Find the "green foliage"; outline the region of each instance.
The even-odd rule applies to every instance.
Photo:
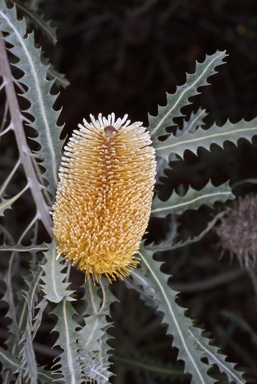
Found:
[[[51,92],[55,81],[49,79],[54,70],[46,65],[40,49],[36,48],[33,32],[29,34],[26,20],[17,18],[16,8],[29,19],[30,26],[36,24],[52,43],[56,43],[55,29],[33,10],[19,2],[9,8],[4,0],[0,0],[0,71],[6,93],[6,108],[10,117],[3,116],[1,138],[15,137],[16,146],[12,153],[16,158],[1,188],[0,216],[2,216],[0,251],[8,257],[8,269],[1,271],[4,290],[1,300],[7,310],[5,316],[8,321],[4,347],[0,348],[3,383],[51,383],[89,383],[94,381],[100,384],[108,383],[112,381],[111,360],[112,349],[110,331],[111,306],[117,299],[113,294],[106,279],[102,277],[96,285],[89,280],[75,290],[73,286],[73,271],[56,252],[54,240],[52,235],[51,208],[58,178],[58,171],[63,143],[60,139],[61,129],[58,123],[60,112],[53,109],[58,95]],[[168,369],[168,378],[172,382],[177,372],[184,373],[186,378],[191,377],[191,384],[218,382],[210,369],[213,365],[226,376],[229,383],[246,383],[244,376],[210,341],[185,313],[185,309],[178,304],[179,294],[168,286],[169,276],[161,270],[162,264],[155,258],[162,252],[184,247],[203,239],[224,213],[217,213],[198,235],[184,239],[178,229],[177,219],[191,210],[199,210],[204,206],[213,213],[215,208],[235,197],[227,182],[215,187],[210,180],[206,186],[198,190],[190,186],[184,195],[174,190],[166,201],[156,196],[153,201],[152,216],[161,220],[169,216],[173,219],[172,228],[166,235],[166,240],[161,243],[142,244],[140,252],[141,267],[125,280],[125,286],[138,292],[141,300],[156,314],[161,315],[162,321],[172,339],[172,346],[178,350],[177,361],[183,361],[183,367]],[[208,77],[216,73],[216,67],[224,63],[225,52],[218,51],[197,65],[195,72],[187,76],[186,83],[178,87],[175,93],[167,95],[167,105],[159,107],[157,116],[149,116],[149,128],[158,158],[157,181],[166,185],[168,178],[166,172],[170,167],[169,161],[183,162],[186,150],[197,155],[201,147],[211,152],[212,143],[223,148],[225,141],[237,144],[240,137],[250,141],[257,132],[257,119],[247,122],[243,120],[234,124],[228,121],[221,127],[214,124],[208,129],[201,128],[207,112],[199,107],[196,112],[191,111],[188,117],[184,115],[182,108],[191,104],[191,98],[199,94],[198,88],[208,85]],[[52,359],[52,366],[45,367],[44,363],[38,362],[37,339],[46,326]],[[31,207],[26,223],[22,229],[17,224],[19,218],[12,214],[25,200]],[[67,84],[63,76],[55,72],[56,86]],[[22,180],[16,188],[12,185],[22,167]],[[181,127],[176,126],[175,118],[181,118]],[[22,98],[29,106],[22,108]],[[175,126],[174,133],[170,133],[170,126]],[[161,376],[163,370],[155,374]]]
[[[44,274],[42,277],[43,284],[42,289],[47,300],[54,303],[58,303],[65,299],[69,301],[74,300],[71,295],[73,292],[68,290],[69,283],[62,281],[66,278],[67,274],[61,271],[67,266],[60,262],[60,258],[57,258],[56,248],[54,243],[49,245],[49,250],[45,253],[46,263],[42,267]]]
[[[211,56],[207,56],[204,63],[197,63],[195,73],[191,75],[187,74],[187,80],[185,85],[177,87],[177,90],[175,94],[167,94],[167,105],[159,107],[157,116],[153,116],[149,115],[149,127],[154,143],[158,142],[158,137],[167,134],[166,128],[174,124],[173,118],[182,117],[183,115],[181,108],[189,104],[190,104],[189,98],[198,94],[199,94],[198,88],[204,86],[208,85],[207,78],[216,73],[215,68],[219,65],[224,64],[223,60],[225,56],[225,52],[218,52]],[[191,151],[191,146],[189,147]]]
[[[252,137],[256,134],[257,118],[249,122],[243,121],[233,124],[229,121],[221,127],[219,127],[215,124],[207,130],[199,128],[196,132],[192,133],[188,131],[183,134],[183,136],[175,137],[171,134],[168,139],[163,142],[156,143],[156,154],[164,158],[168,161],[170,154],[174,153],[183,158],[185,150],[190,149],[191,152],[197,154],[197,150],[201,147],[210,150],[211,144],[216,144],[222,147],[225,140],[230,141],[236,144],[239,139],[243,137],[251,142]]]
[[[213,383],[216,381],[208,376],[208,370],[212,364],[216,364],[221,372],[225,372],[231,382],[241,383],[245,382],[240,373],[234,370],[234,365],[226,361],[224,356],[218,352],[217,348],[209,344],[209,340],[202,336],[202,331],[194,327],[192,320],[185,316],[185,309],[180,307],[176,302],[177,292],[166,289],[168,277],[160,271],[160,264],[153,260],[153,252],[145,249],[141,246],[140,255],[145,267],[133,273],[133,278],[136,284],[142,287],[145,293],[150,294],[152,301],[152,305],[154,309],[163,313],[163,318],[162,322],[167,325],[167,333],[173,335],[173,345],[179,349],[178,358],[185,362],[185,371],[193,375],[191,383]],[[207,365],[202,362],[203,357],[207,358],[209,364]]]
[[[229,199],[233,199],[234,197],[227,183],[215,188],[210,181],[201,191],[197,191],[190,187],[186,194],[183,196],[178,195],[174,190],[171,196],[167,201],[163,202],[157,197],[154,198],[152,206],[152,217],[164,217],[168,214],[172,212],[174,214],[179,214],[183,213],[186,209],[197,209],[203,204],[207,206],[212,207],[216,201],[220,201],[224,202]]]
[[[34,33],[27,34],[26,24],[24,19],[20,21],[16,17],[16,11],[15,7],[8,9],[3,1],[1,1],[1,30],[7,34],[5,40],[12,46],[9,50],[19,59],[15,62],[15,66],[21,70],[24,74],[19,80],[20,83],[25,85],[27,89],[23,94],[23,97],[30,101],[30,107],[25,111],[34,119],[28,123],[36,130],[37,134],[33,139],[39,143],[40,147],[37,153],[38,157],[42,159],[41,165],[46,169],[43,175],[47,182],[46,188],[54,195],[54,193],[58,178],[57,174],[58,170],[63,142],[59,140],[60,130],[56,123],[60,113],[52,109],[57,96],[52,95],[50,91],[54,82],[46,79],[48,67],[42,63],[41,56],[41,49],[35,48],[34,37]]]

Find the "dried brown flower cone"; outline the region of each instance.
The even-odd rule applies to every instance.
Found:
[[[62,160],[59,175],[60,179],[57,190],[56,201],[53,207],[54,234],[56,239],[58,252],[87,275],[92,275],[95,280],[103,273],[111,280],[128,275],[137,264],[137,252],[149,221],[155,178],[156,160],[149,133],[137,122],[131,125],[126,115],[121,119],[115,120],[115,115],[111,114],[106,118],[99,115],[97,121],[91,116],[91,122],[83,121],[84,125],[79,125],[80,130],[75,130],[66,147]]]
[[[226,249],[237,256],[241,265],[247,268],[255,264],[257,252],[257,195],[247,195],[243,198],[241,198],[229,208],[228,207],[225,214],[221,220],[221,224],[217,227],[216,232],[220,239],[220,244],[223,249]]]

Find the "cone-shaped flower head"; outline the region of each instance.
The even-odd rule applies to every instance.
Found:
[[[257,195],[246,195],[245,197],[241,198],[226,210],[226,214],[222,217],[220,225],[215,229],[220,239],[220,244],[223,249],[226,249],[237,256],[242,267],[246,267],[247,268],[255,265],[257,254]]]
[[[106,118],[99,115],[96,121],[92,115],[90,123],[83,119],[83,125],[79,124],[79,130],[75,130],[64,151],[59,173],[60,180],[57,187],[56,201],[53,207],[54,233],[58,248],[58,252],[87,275],[92,275],[96,281],[100,274],[104,274],[111,280],[128,275],[137,264],[137,258],[136,254],[139,248],[141,239],[145,232],[149,220],[155,179],[156,162],[154,149],[151,145],[150,135],[139,121],[131,125],[126,115],[121,119],[115,120],[115,115],[111,114]]]

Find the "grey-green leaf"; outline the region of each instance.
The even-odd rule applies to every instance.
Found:
[[[176,292],[171,290],[167,285],[168,276],[163,274],[160,270],[160,263],[153,260],[153,253],[141,247],[139,254],[145,267],[147,272],[145,273],[137,269],[133,275],[133,279],[137,278],[140,285],[143,286],[144,290],[153,297],[154,305],[158,312],[163,312],[163,323],[167,325],[167,333],[173,335],[173,346],[179,349],[178,360],[183,360],[185,363],[185,372],[190,373],[192,376],[191,384],[212,384],[216,381],[207,374],[208,368],[210,367],[202,362],[203,353],[196,348],[193,338],[188,331],[193,325],[191,320],[185,316],[185,310],[176,303]]]
[[[229,121],[227,121],[221,128],[215,124],[207,130],[201,128],[197,129],[195,133],[186,132],[181,136],[177,137],[171,134],[168,139],[162,142],[159,141],[155,146],[157,156],[160,156],[169,161],[170,154],[175,154],[183,158],[185,150],[188,150],[196,154],[199,147],[205,148],[210,151],[211,144],[216,144],[223,148],[224,143],[226,140],[236,144],[241,137],[251,142],[253,136],[257,135],[257,118],[256,118],[249,122],[242,120],[234,124]]]
[[[0,216],[4,216],[4,212],[6,209],[10,209],[12,208],[12,204],[17,200],[18,200],[21,195],[28,189],[28,185],[26,185],[21,191],[14,196],[8,199],[6,199],[2,198],[0,204]]]
[[[79,337],[78,333],[76,330],[79,326],[73,319],[74,314],[76,313],[70,302],[64,299],[56,306],[52,313],[58,317],[58,320],[53,330],[54,331],[58,332],[59,335],[56,341],[55,346],[57,345],[61,347],[63,351],[59,356],[58,360],[55,365],[59,367],[55,373],[61,374],[62,378],[59,382],[64,383],[77,384],[81,384],[85,382],[83,376],[82,378],[81,365],[79,359],[78,351],[79,347],[77,341]]]
[[[20,344],[20,351],[19,355],[20,363],[20,367],[23,371],[23,378],[30,382],[37,382],[38,378],[38,374],[36,358],[34,350],[33,341],[35,334],[32,329],[33,327],[35,307],[38,301],[39,282],[41,277],[42,271],[38,264],[33,272],[25,278],[26,284],[26,288],[23,292],[22,296],[24,297],[23,303],[22,302],[21,314],[19,318],[19,324],[21,337]]]
[[[199,191],[195,190],[190,186],[187,192],[183,197],[179,195],[174,191],[171,196],[167,201],[163,202],[157,197],[154,198],[152,206],[152,210],[151,215],[155,217],[166,217],[169,213],[176,214],[180,214],[189,209],[197,209],[203,204],[209,207],[213,207],[214,203],[217,201],[224,202],[235,197],[232,192],[227,182],[217,187],[213,186],[210,180],[209,182],[204,188]]]
[[[214,55],[206,56],[204,63],[196,63],[196,71],[192,74],[187,74],[187,80],[185,84],[181,86],[178,86],[176,92],[173,94],[167,94],[167,105],[158,107],[158,116],[153,116],[149,115],[149,129],[154,142],[158,142],[157,137],[167,134],[166,128],[174,124],[173,119],[184,115],[181,112],[181,108],[189,104],[189,98],[200,93],[197,88],[208,85],[207,78],[216,73],[215,68],[220,65],[224,64],[225,52],[217,51]]]
[[[176,302],[176,293],[168,287],[167,282],[169,276],[163,274],[160,270],[161,263],[153,260],[153,252],[147,250],[142,246],[140,250],[140,254],[142,261],[142,268],[133,272],[132,276],[137,285],[141,286],[147,295],[146,298],[148,304],[150,296],[152,301],[152,307],[163,313],[163,323],[168,325],[167,333],[173,335],[173,345],[179,349],[178,355],[178,359],[182,359],[185,363],[185,372],[192,374],[191,384],[197,384],[202,383],[206,384],[216,382],[207,373],[212,364],[216,364],[219,367],[220,371],[225,373],[228,377],[230,382],[234,382],[238,384],[244,384],[245,380],[242,377],[242,373],[234,369],[235,364],[226,361],[226,357],[219,352],[218,348],[209,344],[210,340],[202,335],[202,330],[193,326],[192,320],[185,316],[185,309],[181,308]],[[208,365],[202,362],[202,358],[207,358]],[[140,298],[145,298],[142,294]]]
[[[18,21],[15,7],[11,8],[7,8],[4,0],[0,0],[0,29],[6,33],[5,39],[11,46],[10,51],[19,59],[13,64],[25,74],[18,81],[26,85],[27,89],[22,95],[29,101],[30,106],[26,111],[33,117],[33,121],[29,124],[37,131],[38,136],[34,139],[40,144],[40,148],[37,153],[42,159],[41,165],[44,167],[45,171],[43,175],[47,182],[46,189],[54,196],[58,179],[58,170],[61,154],[62,142],[59,138],[62,129],[56,124],[59,117],[60,111],[55,111],[53,108],[57,96],[50,94],[53,82],[46,79],[48,67],[41,62],[41,50],[35,47],[33,33],[27,34],[25,19]]]
[[[183,122],[183,126],[182,130],[177,130],[176,135],[177,136],[181,135],[186,132],[194,133],[200,126],[204,125],[203,119],[207,116],[207,111],[201,108],[200,108],[195,112],[197,113],[192,112],[188,120],[183,119],[185,120]]]
[[[17,8],[21,10],[24,15],[27,15],[32,23],[41,30],[44,35],[54,44],[56,44],[57,40],[56,33],[56,28],[52,27],[50,23],[52,22],[50,21],[46,21],[42,15],[40,15],[33,10],[28,7],[24,4],[17,0],[13,1],[14,0],[10,0]]]
[[[220,371],[226,374],[229,380],[229,382],[234,383],[241,384],[245,384],[246,382],[243,377],[242,378],[243,373],[236,370],[235,365],[237,364],[226,361],[227,356],[222,354],[218,348],[214,345],[210,344],[210,340],[202,335],[201,330],[197,328],[189,329],[189,332],[194,339],[195,343],[202,352],[207,359],[210,365],[217,365]]]
[[[62,273],[63,269],[67,267],[66,265],[61,263],[62,257],[57,258],[57,255],[55,243],[54,242],[49,245],[49,251],[45,252],[46,262],[42,267],[45,274],[42,277],[43,284],[41,286],[46,298],[51,302],[58,303],[65,298],[69,301],[75,300],[71,295],[74,291],[68,290],[70,283],[63,282],[66,277],[66,273]]]
[[[79,332],[81,338],[79,342],[82,347],[79,351],[84,368],[83,369],[89,379],[97,380],[97,383],[102,384],[109,383],[109,378],[112,374],[109,369],[110,365],[109,359],[110,357],[110,347],[107,343],[111,336],[106,332],[111,325],[107,319],[106,315],[110,316],[110,304],[117,300],[112,294],[109,288],[109,283],[107,279],[103,277],[99,282],[100,287],[93,284],[89,278],[85,285],[85,298],[87,302],[86,310],[82,317],[88,316],[85,319],[85,325]],[[98,293],[101,291],[101,299]]]
[[[201,240],[214,226],[217,222],[224,214],[224,212],[220,212],[210,221],[202,232],[196,236],[190,237],[187,240],[175,242],[169,242],[169,235],[168,238],[168,242],[165,238],[165,241],[159,244],[155,245],[156,244],[151,244],[146,246],[146,249],[151,250],[155,252],[162,252],[166,251],[173,250],[187,246],[197,242]],[[171,216],[172,218],[175,216]],[[175,230],[176,232],[176,227]]]
[[[39,252],[46,251],[49,249],[49,245],[48,245],[45,243],[41,244],[38,245],[34,244],[33,244],[26,246],[19,244],[15,245],[1,244],[0,247],[0,252]]]

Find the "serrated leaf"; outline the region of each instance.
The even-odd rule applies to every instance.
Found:
[[[54,196],[58,179],[58,170],[61,154],[62,142],[59,138],[62,129],[56,124],[59,117],[60,111],[55,111],[53,108],[57,96],[50,93],[52,86],[54,82],[46,79],[48,67],[41,62],[41,50],[35,47],[33,33],[27,34],[25,19],[18,21],[15,7],[8,9],[4,0],[0,0],[0,28],[5,34],[5,39],[11,46],[10,51],[19,59],[13,64],[25,74],[18,81],[26,85],[27,91],[21,95],[29,101],[30,106],[26,111],[33,116],[33,121],[30,125],[37,131],[38,135],[34,140],[40,144],[40,148],[37,153],[43,160],[41,164],[45,170],[43,175],[49,184],[45,188]]]
[[[62,273],[63,269],[67,267],[67,265],[61,263],[62,258],[60,256],[57,260],[57,255],[55,243],[54,242],[49,245],[49,250],[44,253],[46,258],[46,263],[42,266],[43,272],[44,270],[45,275],[41,277],[44,284],[41,286],[46,298],[51,302],[58,303],[65,298],[66,300],[71,301],[75,299],[70,295],[74,292],[68,289],[70,283],[63,282],[66,277],[66,273]]]
[[[93,316],[88,316],[86,319],[86,326],[82,328],[81,329],[78,333],[81,337],[80,344],[83,348],[82,349],[84,353],[87,352],[87,353],[99,351],[101,350],[101,348],[99,344],[99,341],[104,334],[103,330],[102,329],[107,325],[103,316],[95,315],[91,315]]]
[[[117,301],[117,299],[111,292],[109,288],[109,284],[108,280],[103,276],[99,282],[100,287],[92,283],[90,279],[84,284],[85,292],[85,298],[87,305],[84,315],[106,315],[110,316],[110,305],[115,301]],[[98,294],[98,291],[101,291],[101,298]]]
[[[37,366],[35,355],[32,343],[31,337],[27,337],[27,338],[20,340],[25,343],[24,344],[20,352],[20,369],[24,370],[23,371],[23,375],[22,373],[23,379],[27,382],[32,383],[36,383],[38,379],[38,375]],[[31,334],[26,332],[25,336],[24,337],[29,335]]]
[[[196,131],[197,128],[203,124],[203,120],[206,116],[207,115],[206,111],[200,108],[199,108],[196,113],[192,112],[188,120],[184,120],[182,129],[177,129],[175,136],[181,136],[187,131],[192,133]],[[155,191],[158,191],[158,185],[163,185],[168,179],[168,177],[165,172],[166,171],[171,169],[171,167],[168,161],[166,161],[163,157],[159,156],[157,156],[156,179]],[[169,161],[180,161],[179,157],[175,154],[170,154],[169,159]]]
[[[84,298],[87,304],[87,306],[85,311],[83,315],[83,317],[87,315],[93,315],[98,314],[101,308],[101,306],[102,300],[98,294],[99,288],[100,287],[92,283],[91,279],[88,279],[83,286],[84,290],[85,288]]]
[[[6,199],[2,198],[0,204],[0,216],[4,216],[4,212],[6,209],[10,209],[12,208],[12,204],[17,200],[18,200],[21,195],[28,189],[28,185],[26,185],[20,192],[11,198],[10,199]]]
[[[13,253],[10,259],[7,273],[3,281],[6,285],[6,289],[4,294],[1,300],[6,302],[8,305],[8,310],[4,317],[6,317],[10,318],[11,322],[8,326],[10,336],[7,342],[7,346],[9,351],[16,350],[17,346],[19,345],[20,339],[19,329],[18,322],[17,308],[16,308],[14,295],[12,283],[12,268],[14,256],[14,254]]]
[[[24,246],[19,244],[15,245],[11,245],[3,244],[0,245],[0,252],[38,252],[47,251],[49,247],[49,244],[43,243],[38,245],[36,244],[32,244],[28,246]]]
[[[0,347],[0,361],[2,365],[2,374],[5,370],[9,369],[12,373],[13,374],[20,370],[20,366],[19,362],[16,361],[16,356],[11,354],[6,350]],[[53,377],[51,373],[42,367],[38,367],[38,378],[41,384],[48,384],[52,382],[53,381]]]
[[[19,9],[21,10],[23,14],[28,16],[32,23],[41,30],[44,35],[54,44],[56,44],[57,40],[56,33],[56,28],[55,28],[50,25],[51,21],[48,21],[44,20],[44,16],[37,13],[33,10],[28,7],[24,4],[17,0],[13,1],[14,0],[8,0],[10,1]]]
[[[85,319],[86,325],[78,332],[81,336],[79,343],[82,347],[79,352],[83,366],[83,370],[89,381],[90,379],[96,380],[98,384],[104,384],[109,382],[109,377],[113,374],[109,371],[110,363],[109,361],[111,348],[107,343],[110,338],[107,332],[108,328],[112,325],[106,320],[106,315],[110,316],[110,304],[117,300],[110,291],[109,287],[109,283],[107,279],[103,277],[99,282],[100,287],[93,284],[89,278],[85,285],[85,298],[87,302],[87,307],[83,316],[88,315]],[[101,299],[98,293],[101,291]]]
[[[40,384],[48,384],[53,383],[54,379],[55,380],[57,381],[61,376],[57,374],[56,374],[54,378],[53,377],[52,372],[42,367],[38,367],[38,377]]]
[[[171,196],[167,201],[163,202],[157,196],[153,200],[151,215],[154,217],[166,217],[169,213],[176,214],[180,214],[189,209],[197,209],[203,204],[209,207],[213,207],[214,203],[217,201],[224,202],[235,197],[227,183],[225,183],[217,187],[213,186],[210,180],[207,185],[199,191],[195,190],[190,186],[187,192],[183,197],[179,195],[174,191]]]
[[[184,315],[185,310],[176,303],[176,297],[177,293],[170,289],[167,284],[168,276],[163,274],[160,270],[161,263],[153,260],[153,253],[141,247],[139,254],[148,273],[143,273],[139,270],[136,270],[133,274],[133,279],[139,276],[138,283],[139,284],[152,295],[157,312],[163,312],[163,318],[162,322],[167,325],[167,333],[173,335],[173,346],[178,348],[178,360],[183,360],[185,363],[185,372],[192,374],[192,379],[191,384],[212,384],[216,381],[208,375],[207,372],[210,367],[202,362],[203,353],[196,348],[195,345],[194,339],[188,331],[193,327],[192,321]]]
[[[48,67],[47,76],[50,79],[54,80],[56,85],[65,88],[70,84],[65,75],[57,71],[54,67],[50,62],[50,59],[45,57],[46,56],[42,56],[41,59],[43,64],[44,64]]]
[[[58,332],[59,335],[56,341],[54,346],[60,346],[64,351],[59,355],[58,360],[55,365],[60,365],[60,368],[54,373],[61,374],[62,378],[58,382],[73,384],[78,384],[86,382],[82,376],[81,365],[79,359],[78,350],[79,348],[77,340],[78,340],[79,336],[77,331],[78,325],[73,319],[74,314],[76,313],[70,302],[66,300],[62,300],[55,308],[55,309],[51,312],[59,318],[53,330],[54,331]]]
[[[200,350],[202,350],[203,354],[207,359],[210,365],[216,364],[220,371],[220,372],[225,373],[228,378],[230,383],[244,384],[247,382],[242,378],[243,373],[235,370],[235,363],[233,363],[226,361],[227,356],[223,355],[216,346],[210,344],[210,340],[202,335],[201,329],[194,328],[187,330],[195,340],[195,343]]]
[[[198,235],[193,237],[190,237],[186,240],[168,244],[168,241],[166,240],[160,244],[155,245],[153,244],[147,245],[145,248],[152,251],[157,252],[162,252],[166,251],[173,250],[190,245],[199,241],[210,231],[221,217],[224,216],[224,212],[221,212],[215,216],[207,225],[205,229]]]
[[[176,92],[173,94],[167,94],[167,106],[159,106],[157,116],[153,116],[149,115],[149,129],[154,142],[158,142],[157,137],[163,135],[167,134],[166,128],[172,125],[175,117],[184,116],[181,112],[181,108],[189,104],[189,98],[198,94],[199,94],[198,88],[202,86],[208,85],[207,78],[216,73],[215,68],[220,65],[224,64],[223,60],[226,56],[225,52],[217,51],[214,55],[208,56],[207,54],[205,61],[202,63],[196,63],[196,70],[194,74],[187,74],[187,80],[185,84],[181,86],[178,86]]]
[[[221,128],[215,124],[207,130],[200,128],[194,133],[186,132],[181,136],[177,137],[171,134],[168,139],[162,142],[156,143],[155,147],[157,156],[160,156],[169,161],[170,153],[175,154],[183,158],[185,150],[188,150],[197,155],[197,150],[201,147],[210,151],[210,145],[215,144],[223,148],[224,141],[229,141],[236,144],[241,137],[249,141],[252,141],[253,136],[257,135],[257,118],[256,118],[249,122],[242,120],[239,122],[234,124],[229,121],[227,121]]]
[[[49,78],[54,80],[56,85],[60,87],[63,87],[64,89],[69,86],[70,82],[67,79],[65,75],[66,74],[61,73],[54,68],[53,65],[50,64],[49,68],[48,66],[48,71],[47,73]]]
[[[168,333],[173,335],[173,345],[179,349],[178,358],[185,361],[185,371],[193,375],[191,384],[215,382],[211,377],[206,377],[208,369],[215,363],[221,371],[227,375],[230,381],[239,384],[244,384],[245,380],[242,377],[242,373],[234,369],[235,364],[226,361],[226,356],[222,355],[216,346],[210,345],[210,340],[206,337],[202,337],[202,330],[193,326],[192,320],[184,315],[185,310],[176,303],[176,293],[170,289],[167,284],[168,276],[163,274],[160,270],[161,263],[153,260],[153,252],[147,252],[142,245],[140,252],[143,264],[142,268],[132,272],[133,280],[145,291],[148,305],[151,297],[152,301],[152,308],[163,313],[163,323],[168,324]],[[203,357],[208,359],[209,367],[201,362]]]
[[[200,126],[204,125],[203,119],[207,116],[207,113],[205,109],[199,108],[196,113],[192,112],[188,120],[183,119],[183,125],[182,130],[177,130],[175,136],[179,136],[185,133],[186,132],[194,133]]]
[[[17,354],[18,354],[19,370],[22,379],[29,383],[38,382],[38,365],[36,361],[33,342],[37,330],[41,322],[37,325],[38,319],[38,315],[34,316],[34,315],[38,300],[38,294],[40,290],[39,284],[42,271],[39,265],[35,265],[32,273],[26,276],[25,279],[26,286],[24,290],[17,293],[18,299],[18,305],[16,305],[18,326],[19,326],[19,333],[20,337]],[[11,351],[15,351],[14,347]],[[40,307],[42,307],[41,303]],[[40,310],[39,315],[40,317]]]
[[[8,351],[0,347],[0,361],[2,365],[2,372],[4,372],[4,370],[9,369],[14,373],[19,367],[19,364],[16,359],[16,356],[13,355]]]

